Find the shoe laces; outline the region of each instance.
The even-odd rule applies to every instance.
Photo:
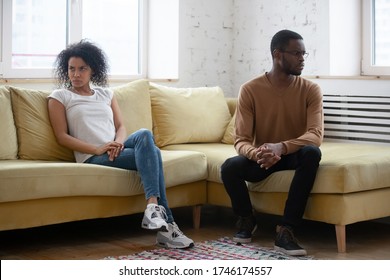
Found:
[[[172,225],[173,233],[176,233],[177,236],[183,236],[184,234],[179,228],[177,224],[174,222],[172,222],[171,225]]]
[[[295,237],[293,233],[292,229],[289,228],[285,226],[280,226],[279,231],[279,235],[280,239],[281,239],[287,243],[288,243],[292,242],[297,244],[298,242],[298,241]]]
[[[254,221],[253,217],[239,217],[239,219],[236,224],[236,227],[240,229],[240,230],[251,231],[254,227]]]
[[[157,216],[165,220],[166,221],[168,217],[167,216],[166,211],[164,207],[160,205],[155,205],[153,209],[153,213],[156,213]],[[158,208],[159,210],[155,209]]]

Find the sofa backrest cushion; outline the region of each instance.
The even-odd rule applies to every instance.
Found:
[[[112,87],[115,96],[119,104],[124,121],[125,126],[128,134],[130,134],[135,131],[141,128],[152,130],[153,126],[152,121],[151,104],[149,90],[149,82],[146,80],[140,79],[142,80],[136,80],[120,86]]]
[[[16,129],[17,129],[18,144],[19,148],[18,155],[20,159],[39,160],[46,160],[75,161],[74,156],[72,151],[58,144],[51,126],[48,114],[47,103],[47,98],[50,92],[14,87],[8,87],[11,93],[12,105]]]
[[[221,141],[222,143],[227,144],[234,144],[235,136],[235,118],[236,114],[235,113],[237,102],[237,98],[228,98],[226,99],[229,109],[230,113],[232,116],[231,120],[228,125],[226,129],[223,137]]]
[[[16,159],[17,157],[18,148],[16,130],[12,110],[10,93],[6,87],[0,85],[0,144],[1,142],[0,149],[0,160],[12,159]]]
[[[235,138],[235,123],[236,115],[234,114],[231,119],[231,120],[228,125],[226,129],[222,139],[221,142],[225,144],[234,144]]]
[[[154,83],[150,83],[150,90],[153,120],[153,131],[157,146],[161,147],[172,144],[194,143],[201,142],[220,142],[224,134],[231,117],[222,89],[219,87],[178,88],[159,85]]]

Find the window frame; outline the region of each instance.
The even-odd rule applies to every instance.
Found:
[[[53,77],[53,68],[41,68],[19,69],[12,69],[12,1],[6,1],[0,0],[0,10],[3,20],[1,24],[0,36],[2,38],[0,46],[0,78],[9,79],[49,79]],[[138,0],[139,4],[139,73],[138,75],[112,75],[109,73],[109,79],[134,79],[145,78],[147,73],[147,40],[148,36],[147,21],[148,9],[147,0]],[[67,36],[66,40],[68,44],[81,40],[82,28],[81,29],[82,0],[67,0]]]
[[[374,21],[373,0],[363,0],[362,3],[362,50],[361,73],[362,76],[386,76],[390,75],[390,66],[377,66],[373,64],[374,60],[373,55],[374,51],[373,47],[374,33],[374,26],[373,19]]]

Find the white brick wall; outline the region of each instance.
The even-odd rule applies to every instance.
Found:
[[[318,72],[318,68],[327,64],[321,63],[321,59],[327,56],[328,48],[322,43],[328,39],[326,34],[328,24],[324,20],[324,13],[327,14],[327,1],[321,0],[298,0],[294,1],[274,0],[180,0],[180,16],[179,81],[171,84],[177,86],[221,86],[227,96],[237,96],[240,85],[244,82],[270,69],[271,63],[269,45],[272,35],[282,29],[290,29],[299,33],[304,37],[307,50],[310,54],[304,74],[311,75]]]

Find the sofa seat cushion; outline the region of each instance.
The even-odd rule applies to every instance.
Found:
[[[5,161],[0,161],[0,202],[21,201],[34,199],[70,196],[127,196],[140,194],[144,193],[140,178],[136,171],[129,171],[121,169],[89,164],[78,163],[29,160],[9,160]],[[162,154],[166,184],[167,188],[181,184],[203,180],[207,177],[207,165],[205,155],[202,153],[187,151],[163,151]]]
[[[390,188],[390,146],[373,144],[348,143],[334,142],[324,142],[321,146],[322,158],[313,188],[312,193],[331,193],[335,194],[359,192],[386,188]],[[281,171],[270,176],[261,182],[248,185],[250,190],[262,192],[287,192],[291,181],[294,175],[294,171]]]
[[[164,147],[164,150],[185,150],[201,152],[205,154],[207,158],[207,162],[208,176],[207,180],[213,182],[222,183],[220,176],[220,168],[224,161],[228,158],[237,155],[237,154],[233,146],[234,145],[230,145],[221,143],[201,143],[197,144],[183,144],[171,145]]]
[[[364,144],[333,142],[324,142],[321,146],[322,158],[315,182],[313,188],[312,193],[332,193],[336,194],[357,192],[390,187],[390,146],[370,144]],[[220,176],[220,168],[224,161],[228,158],[236,155],[233,145],[213,143],[211,144],[194,144],[172,145],[166,147],[163,149],[176,150],[189,150],[202,152],[206,154],[208,162],[208,181],[217,182],[222,183]],[[294,175],[294,171],[287,170],[275,173],[260,182],[247,184],[251,191],[264,192],[288,192],[292,179]]]

